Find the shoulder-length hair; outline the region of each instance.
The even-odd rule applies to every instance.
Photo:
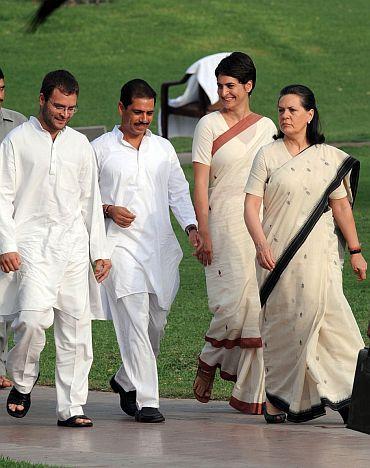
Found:
[[[303,85],[296,84],[292,85],[285,86],[281,91],[279,96],[278,103],[282,97],[289,94],[293,94],[300,97],[301,103],[305,110],[314,110],[314,114],[311,122],[307,124],[306,133],[307,139],[310,145],[320,144],[325,142],[325,137],[321,130],[321,126],[317,107],[315,97],[312,91],[307,87]],[[284,133],[279,128],[277,135],[274,136],[275,141],[276,140],[284,137]]]

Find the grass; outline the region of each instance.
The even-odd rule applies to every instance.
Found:
[[[42,77],[51,69],[66,68],[73,72],[80,82],[79,112],[73,119],[74,126],[103,124],[110,128],[117,122],[116,106],[121,85],[128,79],[139,77],[146,79],[158,90],[162,82],[180,78],[188,66],[200,57],[222,51],[243,50],[253,56],[258,72],[257,86],[252,97],[253,109],[276,120],[276,96],[282,87],[293,82],[301,82],[313,88],[317,98],[328,140],[363,140],[368,138],[368,110],[370,102],[370,63],[367,59],[370,34],[367,18],[368,0],[336,0],[301,2],[286,0],[283,9],[278,1],[224,0],[117,0],[99,5],[84,5],[62,8],[34,35],[24,34],[24,26],[37,5],[32,0],[2,0],[0,15],[1,66],[7,78],[7,95],[6,106],[20,111],[27,115],[38,113],[37,98]],[[159,361],[161,396],[190,397],[197,355],[203,346],[203,337],[210,320],[202,268],[192,257],[185,235],[175,226],[184,251],[184,259],[181,265],[181,288],[171,311]],[[91,388],[106,389],[109,378],[119,365],[119,354],[111,322],[96,322],[93,327],[95,360],[90,377]],[[352,151],[363,163],[360,191],[355,210],[364,250],[369,251],[369,227],[370,158],[366,158],[369,148]],[[362,331],[364,331],[369,309],[369,281],[358,285],[346,262],[344,287]],[[52,334],[49,330],[42,360],[40,384],[53,384],[55,359]],[[217,381],[214,393],[215,398],[226,398],[230,392],[230,384]],[[178,150],[190,150],[190,139],[177,139],[174,144]],[[191,169],[186,167],[187,179],[192,180]]]
[[[68,68],[78,77],[81,86],[80,111],[73,119],[74,125],[106,124],[109,129],[117,120],[116,106],[121,85],[128,79],[139,77],[146,78],[158,91],[162,82],[180,78],[188,66],[200,57],[221,51],[244,50],[254,58],[258,71],[257,86],[252,99],[253,109],[275,119],[276,94],[284,86],[293,82],[302,82],[312,87],[316,94],[324,120],[326,132],[330,140],[356,140],[368,138],[368,107],[370,103],[370,62],[366,60],[370,38],[367,16],[368,0],[336,0],[301,2],[286,0],[282,9],[280,2],[273,0],[235,0],[141,0],[117,0],[98,5],[83,5],[61,8],[34,36],[24,33],[24,27],[30,15],[38,6],[33,0],[2,0],[0,19],[1,66],[7,77],[7,106],[18,110],[27,115],[37,113],[37,97],[42,78],[46,72],[58,68]],[[174,142],[179,150],[190,150],[190,139],[179,139]]]
[[[53,466],[51,465],[39,464],[35,464],[27,462],[19,461],[14,461],[7,457],[0,457],[0,468],[31,468],[29,467],[36,468],[48,468]]]

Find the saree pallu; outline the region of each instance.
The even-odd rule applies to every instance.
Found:
[[[205,337],[206,343],[199,357],[199,365],[208,371],[219,368],[221,378],[235,382],[230,403],[237,410],[252,414],[261,414],[264,398],[264,373],[262,343],[259,326],[260,305],[254,260],[255,256],[254,244],[245,226],[243,214],[244,196],[243,190],[255,155],[261,146],[270,142],[274,131],[271,120],[252,114],[215,140],[213,147],[213,156],[210,171],[209,204],[209,226],[213,248],[213,260],[211,265],[205,268],[208,299],[209,307],[213,317]]]
[[[327,198],[343,181],[350,201],[354,199],[358,177],[358,162],[341,151],[323,144],[310,147],[272,171],[265,189],[263,229],[277,263],[272,273],[258,267],[258,277],[262,306],[261,329],[264,348],[266,395],[270,402],[287,413],[288,421],[303,422],[325,414],[325,405],[337,410],[349,405],[358,352],[363,346],[363,341],[353,314],[343,293],[342,282],[343,248]],[[277,151],[282,150],[281,141],[271,145],[265,156],[266,162]]]

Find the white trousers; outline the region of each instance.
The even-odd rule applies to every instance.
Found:
[[[10,322],[0,322],[0,375],[5,375],[6,371],[5,367],[7,355],[8,345],[8,337],[10,332],[11,324]]]
[[[15,346],[9,351],[6,365],[9,376],[13,380],[15,388],[22,393],[30,393],[38,376],[40,355],[45,345],[45,332],[54,322],[54,333],[56,352],[55,379],[57,398],[57,415],[59,420],[65,420],[73,416],[84,414],[82,407],[86,402],[88,394],[88,376],[91,366],[93,357],[92,350],[91,327],[91,320],[88,310],[79,320],[57,309],[51,309],[42,311],[26,310],[20,312],[13,322],[12,327],[14,334]]]
[[[122,364],[115,376],[116,381],[122,386],[125,391],[131,391],[136,390],[137,394],[136,400],[138,409],[145,407],[159,408],[159,401],[158,380],[156,359],[159,353],[161,340],[167,320],[168,311],[160,308],[155,294],[143,293],[134,294],[115,300],[108,294],[109,303],[122,359]]]

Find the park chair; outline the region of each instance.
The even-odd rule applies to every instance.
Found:
[[[73,128],[86,136],[90,142],[107,132],[105,125],[100,125],[98,126],[91,126],[79,127],[75,127]]]
[[[171,138],[177,136],[188,136],[193,137],[195,127],[199,119],[208,113],[220,109],[220,104],[217,92],[217,84],[214,72],[220,61],[231,53],[217,53],[200,59],[189,67],[181,80],[169,82],[166,82],[161,85],[161,108],[158,121],[159,129],[159,134],[165,138]],[[186,87],[184,93],[179,97],[172,99],[169,98],[169,87],[181,85],[186,83]]]

